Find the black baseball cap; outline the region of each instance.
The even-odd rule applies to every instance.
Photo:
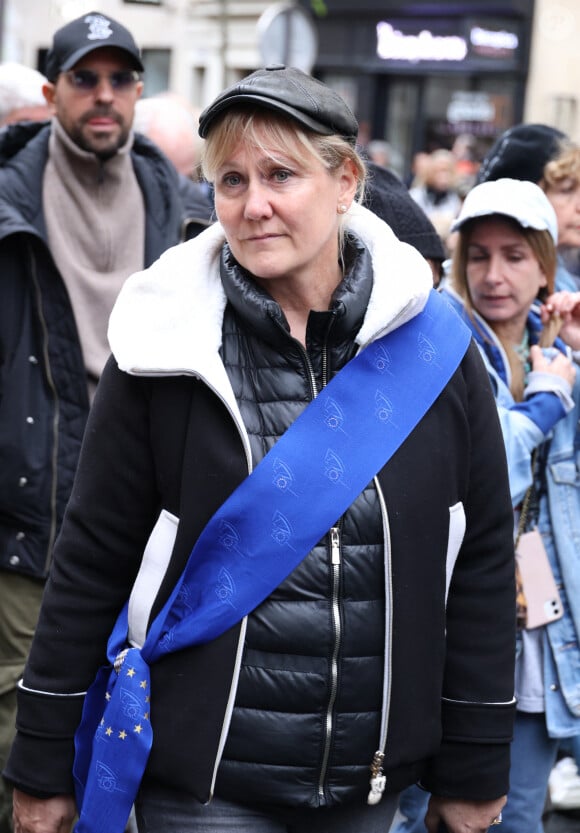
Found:
[[[129,56],[135,69],[139,71],[144,71],[140,50],[130,32],[115,20],[98,12],[90,12],[70,22],[56,31],[53,37],[52,48],[47,52],[45,75],[50,82],[54,82],[61,72],[69,70],[85,55],[97,49],[106,47],[120,49]]]
[[[228,109],[242,105],[262,107],[290,116],[304,127],[323,135],[340,135],[352,145],[356,143],[358,132],[358,122],[343,98],[330,87],[298,69],[281,65],[272,65],[256,71],[223,91],[201,114],[199,121],[199,135],[205,139],[218,117]]]

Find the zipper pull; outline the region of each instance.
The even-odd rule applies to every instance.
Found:
[[[381,800],[386,787],[386,777],[383,773],[382,765],[384,758],[384,753],[379,750],[375,752],[370,768],[371,772],[370,784],[371,788],[367,800],[368,805],[377,805]]]
[[[340,565],[341,561],[340,556],[340,531],[338,527],[332,527],[330,530],[331,556],[331,561],[332,565]]]

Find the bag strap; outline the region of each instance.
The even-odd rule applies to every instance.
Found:
[[[527,489],[523,500],[519,518],[517,532],[514,544],[514,548],[517,552],[517,548],[522,535],[524,533],[529,516],[529,512],[531,501],[535,491],[535,485],[534,480],[536,468],[536,464],[538,455],[538,450],[536,447],[532,454],[531,462],[532,476],[532,483]]]

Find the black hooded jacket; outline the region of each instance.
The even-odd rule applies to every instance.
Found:
[[[70,492],[89,406],[86,374],[74,316],[65,285],[48,248],[42,201],[42,185],[51,128],[49,124],[23,122],[6,127],[0,134],[0,444],[0,568],[43,579],[46,575],[53,545]],[[165,249],[179,241],[185,226],[198,231],[210,222],[211,206],[197,185],[189,183],[187,189],[163,154],[146,138],[136,134],[131,156],[137,180],[144,196],[146,216],[144,263],[148,267]],[[186,212],[183,194],[187,195],[189,208]]]

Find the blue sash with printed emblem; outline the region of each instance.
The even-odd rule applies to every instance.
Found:
[[[74,772],[80,816],[75,833],[123,833],[144,772],[153,738],[150,718],[150,665],[165,654],[214,639],[242,620],[278,586],[331,528],[405,440],[442,391],[462,360],[472,334],[446,302],[433,290],[423,312],[393,332],[367,346],[341,370],[301,414],[259,464],[212,517],[196,542],[180,581],[152,625],[142,648],[126,648],[128,623],[126,605],[110,637],[107,654],[111,665],[101,669],[87,694],[82,719],[75,740],[76,752]]]

